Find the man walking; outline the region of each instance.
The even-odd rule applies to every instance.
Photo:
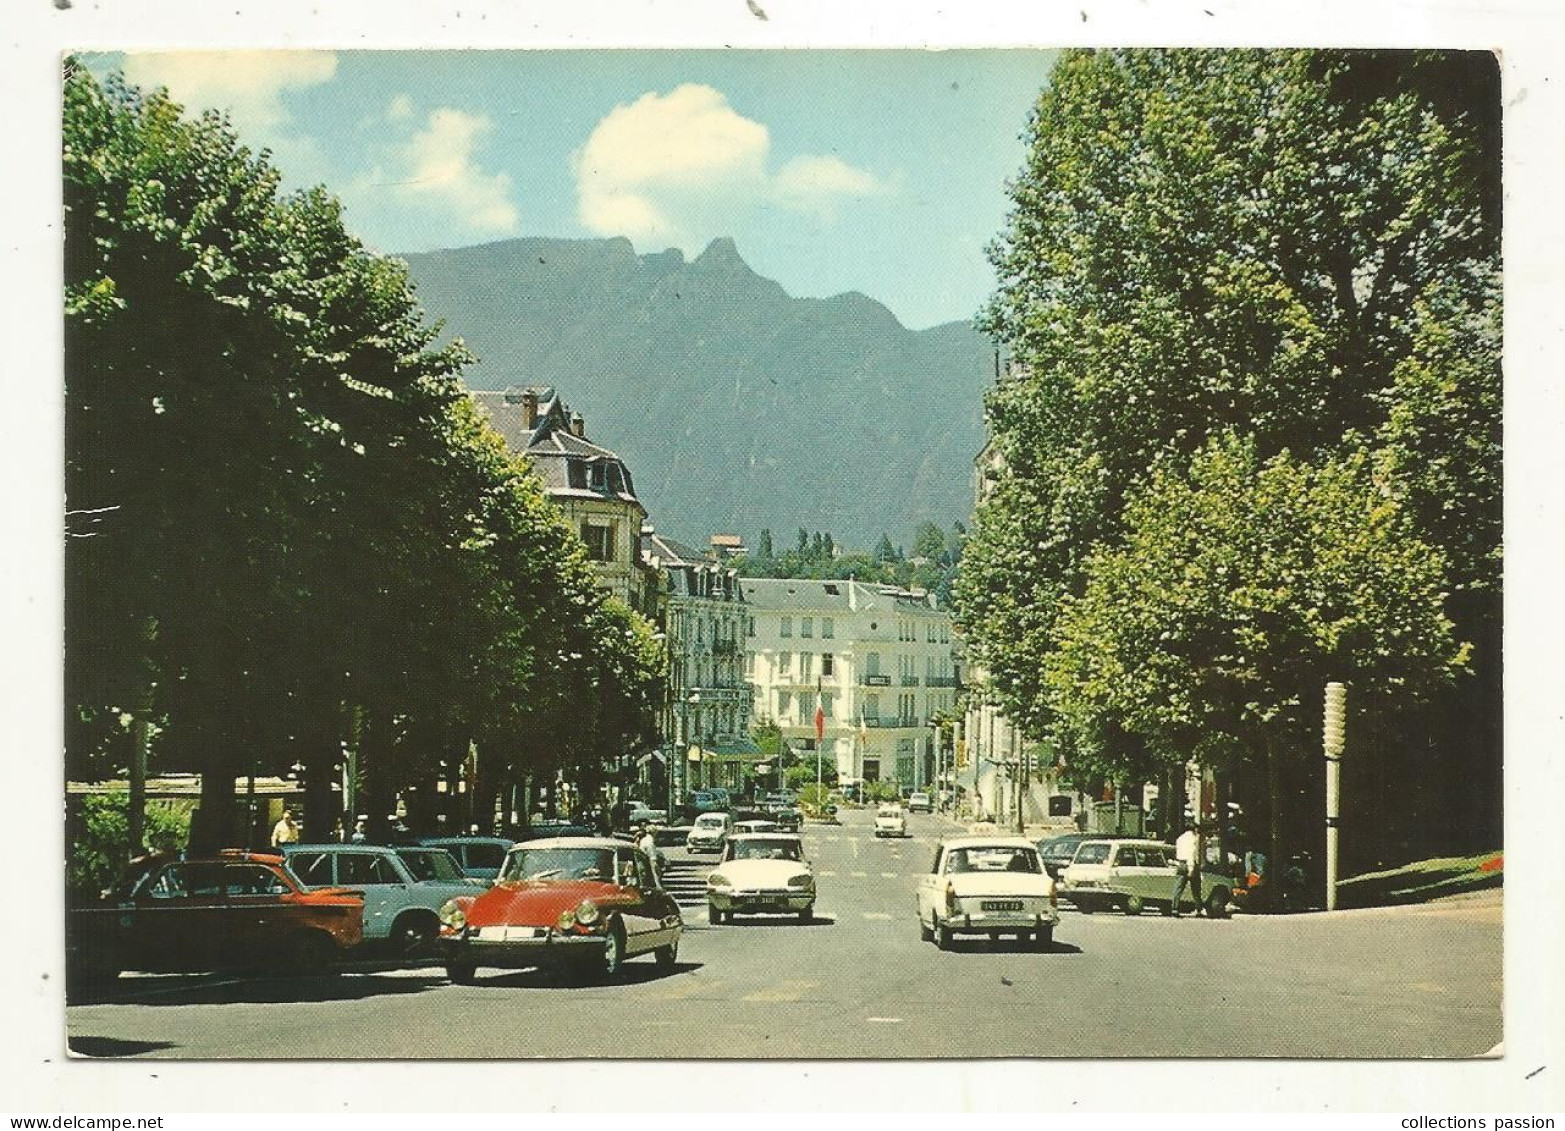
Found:
[[[1189,886],[1195,905],[1195,915],[1203,915],[1203,907],[1201,883],[1201,867],[1204,844],[1198,825],[1193,821],[1187,823],[1185,830],[1176,841],[1176,877],[1172,901],[1172,912],[1175,917],[1181,915],[1180,902],[1185,890]]]
[[[271,846],[278,849],[284,845],[298,843],[300,838],[300,830],[292,815],[291,809],[284,808],[281,818],[275,825],[271,834]]]

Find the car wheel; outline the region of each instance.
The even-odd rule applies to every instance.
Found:
[[[934,936],[934,932],[933,928],[924,922],[920,916],[919,921],[919,928],[920,940],[923,942],[929,942],[933,940]]]
[[[393,953],[399,957],[415,956],[423,952],[434,939],[438,931],[438,925],[434,919],[415,914],[405,914],[394,922],[389,938]]]
[[[1218,919],[1225,918],[1227,914],[1228,892],[1224,889],[1218,888],[1209,893],[1204,903],[1206,914],[1209,918]]]
[[[1174,908],[1172,902],[1167,902],[1159,904],[1159,909],[1162,915],[1166,917],[1171,917],[1174,913]]]
[[[1051,950],[1053,945],[1053,925],[1039,927],[1033,935],[1033,943],[1036,950],[1043,951]]]
[[[798,921],[803,924],[810,924],[813,920],[813,904],[798,913]]]
[[[1075,905],[1078,912],[1085,914],[1092,914],[1096,909],[1090,900],[1076,900]]]
[[[677,938],[668,945],[656,949],[654,953],[656,965],[660,969],[667,971],[673,969],[677,963],[678,945]]]
[[[476,971],[476,964],[466,960],[452,960],[447,962],[446,969],[448,978],[453,984],[462,985],[470,985],[475,981]]]
[[[603,980],[612,979],[620,973],[625,959],[625,936],[622,926],[616,921],[611,923],[605,935],[605,947],[594,972]]]
[[[710,924],[715,925],[720,925],[724,923],[726,918],[726,914],[714,906],[708,905],[708,919]]]
[[[336,956],[336,946],[329,936],[318,930],[307,930],[294,937],[287,950],[288,960],[286,965],[290,972],[309,974],[328,972]]]
[[[935,940],[937,948],[941,950],[950,950],[953,944],[953,933],[949,927],[943,924],[937,924],[935,931]]]
[[[1126,898],[1123,905],[1123,909],[1126,915],[1136,916],[1141,914],[1145,907],[1145,903],[1141,897],[1132,895]]]

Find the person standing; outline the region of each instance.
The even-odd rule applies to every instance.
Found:
[[[1175,843],[1176,867],[1176,876],[1172,901],[1172,912],[1175,917],[1180,916],[1180,901],[1187,887],[1190,889],[1195,905],[1195,915],[1203,915],[1201,879],[1201,865],[1204,848],[1199,827],[1196,823],[1190,821]]]
[[[271,835],[271,844],[275,849],[288,844],[298,844],[300,837],[300,830],[298,824],[294,821],[291,809],[285,807],[279,821],[274,825]]]

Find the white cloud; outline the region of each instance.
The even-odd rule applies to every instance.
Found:
[[[414,112],[414,106],[411,98],[406,94],[399,94],[392,99],[387,110],[387,118],[394,121],[407,119],[412,117]]]
[[[126,53],[122,68],[128,81],[141,87],[166,86],[172,98],[194,111],[210,108],[228,111],[240,132],[271,131],[288,120],[288,113],[280,97],[285,90],[314,86],[330,81],[337,72],[337,55],[328,51],[199,51]]]
[[[774,174],[767,171],[772,142],[767,127],[736,112],[721,92],[705,85],[683,84],[665,95],[650,91],[632,103],[619,105],[603,118],[574,158],[580,222],[595,233],[682,245],[691,250],[713,234],[726,234],[713,227],[747,208],[770,204],[831,219],[837,200],[870,195],[884,188],[872,175],[831,156],[801,155],[790,160]]]
[[[478,140],[493,128],[491,119],[452,108],[438,108],[429,114],[423,127],[405,143],[393,148],[390,170],[378,167],[373,176],[353,187],[354,196],[385,188],[404,202],[439,214],[444,220],[469,233],[485,235],[513,233],[519,225],[519,212],[512,199],[512,180],[507,174],[484,171],[474,158]],[[412,113],[411,102],[401,109],[394,100],[388,118]]]

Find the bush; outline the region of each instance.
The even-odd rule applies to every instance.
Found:
[[[66,874],[68,892],[78,895],[95,896],[115,883],[129,857],[129,799],[127,794],[92,795],[83,799],[71,839]],[[153,850],[174,851],[183,849],[188,839],[190,819],[188,811],[152,802],[145,809],[145,841]]]

